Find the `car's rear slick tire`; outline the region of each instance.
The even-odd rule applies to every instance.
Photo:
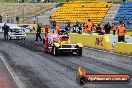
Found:
[[[82,55],[82,47],[80,47],[77,51],[77,55],[80,56]]]

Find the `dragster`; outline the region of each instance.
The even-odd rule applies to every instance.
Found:
[[[74,51],[78,56],[81,56],[82,55],[82,51],[83,45],[81,43],[73,44],[71,43],[70,38],[71,37],[69,37],[67,32],[63,30],[60,30],[58,34],[54,33],[48,33],[48,31],[46,31],[43,39],[44,48],[43,48],[45,52],[51,53],[52,54],[56,56],[57,55],[64,53],[69,53],[73,54]]]

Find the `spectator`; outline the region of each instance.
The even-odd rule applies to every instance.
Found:
[[[93,25],[92,32],[95,33],[96,31],[96,27],[97,29],[96,25]]]
[[[38,20],[39,19],[35,16],[33,20],[34,24],[39,22],[37,22]]]
[[[41,34],[41,26],[38,24],[37,23],[38,27],[37,27],[36,40],[34,41],[38,41],[38,36],[42,42],[42,38],[40,34]]]
[[[112,28],[113,31],[113,35],[115,35],[116,29],[116,25],[114,23],[114,26]]]
[[[87,25],[88,31],[88,33],[91,34],[93,24],[89,18],[88,21]]]
[[[79,29],[78,33],[81,34],[82,34],[82,28],[81,23],[79,27],[78,29]]]
[[[59,33],[59,24],[58,26],[57,24],[55,29],[57,34]]]
[[[50,15],[49,19],[51,19],[53,17]]]
[[[53,29],[55,29],[56,25],[56,21],[54,19],[53,24]]]
[[[69,30],[68,25],[65,26],[65,31],[68,32]]]
[[[70,30],[70,22],[68,21],[67,25],[69,28]]]
[[[99,26],[101,25],[99,23],[96,29],[96,33],[100,33],[99,34],[101,33],[101,29],[103,29]]]
[[[77,20],[76,25],[76,27],[79,27],[79,22]]]
[[[4,39],[7,40],[8,40],[8,38],[9,26],[6,25],[6,22],[2,28],[4,31]]]
[[[0,23],[2,23],[2,20],[3,18],[0,13]]]
[[[88,32],[87,28],[87,24],[85,23],[83,24],[84,28],[84,32],[87,33]]]
[[[47,25],[45,27],[45,33],[48,33],[49,31],[49,29]]]
[[[73,33],[76,33],[76,25],[73,25]]]
[[[106,34],[110,34],[111,26],[109,25],[109,21],[105,26],[105,30]]]
[[[10,18],[7,14],[7,17],[6,15],[7,23],[10,23]]]
[[[13,17],[10,17],[10,23],[14,23],[14,21]]]
[[[19,4],[20,3],[24,3],[24,0],[17,0]]]
[[[16,21],[18,25],[19,23],[19,19],[20,21],[19,17],[16,17]]]
[[[100,35],[104,35],[105,33],[105,32],[101,27],[99,23],[98,26],[96,29],[96,33],[98,33]]]
[[[120,27],[119,25],[117,29],[118,38],[118,42],[125,42],[125,34],[126,30],[124,26],[124,23],[121,23]]]
[[[123,24],[123,20],[119,20],[120,25],[122,22]]]
[[[106,22],[103,26],[103,29],[105,30],[107,29],[105,29],[107,24]]]
[[[127,0],[122,0],[124,2]]]

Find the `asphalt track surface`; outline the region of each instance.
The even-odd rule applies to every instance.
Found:
[[[2,60],[2,57],[0,55],[0,88],[18,88],[16,85],[16,84],[13,79],[5,65]]]
[[[132,77],[132,57],[125,56],[112,54],[111,52],[104,52],[87,48],[83,48],[83,54],[81,57],[74,55],[66,55],[54,56],[50,54],[43,52],[43,45],[41,41],[37,42],[34,42],[35,38],[35,35],[29,34],[31,35],[28,35],[26,40],[17,40],[5,41],[3,40],[3,36],[4,35],[0,34],[0,52],[4,57],[7,62],[8,62],[10,66],[19,78],[24,87],[20,87],[23,88],[132,88],[132,82],[129,84],[86,84],[82,86],[78,85],[76,82],[76,75],[77,69],[80,65],[81,66],[85,68],[88,74],[130,74]]]

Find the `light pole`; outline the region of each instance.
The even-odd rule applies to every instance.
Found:
[[[24,23],[24,14],[25,16],[24,11],[25,13],[24,8],[25,4],[22,4],[23,12],[23,25]]]
[[[84,8],[84,4],[82,0],[82,24],[83,22],[83,16]]]

